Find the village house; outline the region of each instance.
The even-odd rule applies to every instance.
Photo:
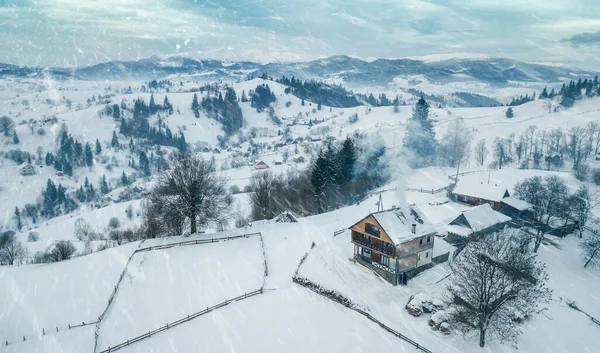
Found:
[[[265,162],[261,161],[258,161],[253,164],[254,169],[267,169],[268,167],[268,166]]]
[[[447,232],[446,240],[453,245],[463,244],[470,238],[501,230],[511,221],[510,217],[492,209],[491,205],[486,203],[466,210],[449,223],[446,230]]]
[[[507,188],[499,186],[495,183],[489,183],[481,182],[477,184],[464,179],[459,181],[452,192],[453,199],[458,202],[476,206],[484,204],[489,204],[492,209],[515,218],[519,218],[526,217],[532,206],[526,202],[511,196]]]
[[[28,175],[32,175],[36,174],[36,172],[35,168],[32,164],[28,163],[24,163],[20,165],[19,168],[20,175],[26,176]]]
[[[401,284],[406,284],[408,280],[422,271],[432,267],[436,264],[447,261],[451,252],[454,248],[440,238],[436,243],[435,229],[413,208],[394,208],[394,209],[370,214],[350,227],[351,231],[351,240],[354,246],[354,261],[371,269],[383,278],[394,285]]]
[[[300,155],[298,156],[294,156],[292,159],[294,163],[304,163],[305,161],[304,157]]]

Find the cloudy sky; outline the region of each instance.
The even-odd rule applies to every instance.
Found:
[[[600,8],[594,0],[241,0],[0,0],[0,62],[29,65],[82,66],[110,60],[133,60],[156,55],[191,53],[196,56],[229,60],[283,61],[312,59],[337,54],[345,54],[365,58],[381,57],[394,58],[435,54],[473,53],[512,58],[533,62],[549,62],[600,70]]]

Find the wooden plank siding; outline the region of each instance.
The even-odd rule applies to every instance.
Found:
[[[476,197],[474,197],[466,195],[459,194],[455,194],[456,201],[462,203],[464,203],[476,206],[488,203],[494,210],[499,211],[501,210],[504,204],[501,202],[488,200]]]

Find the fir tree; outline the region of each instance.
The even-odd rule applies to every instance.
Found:
[[[338,151],[336,159],[337,161],[337,176],[336,181],[339,186],[350,181],[353,179],[353,173],[354,165],[357,159],[357,152],[353,141],[348,136],[344,141],[340,150]]]
[[[16,132],[17,131],[13,131],[13,144],[19,144],[20,142],[20,141]]]
[[[98,139],[96,139],[95,146],[95,151],[97,155],[101,154],[102,150],[102,147]]]
[[[241,102],[248,102],[248,99],[246,95],[245,90],[242,91]]]
[[[113,131],[111,142],[111,147],[115,148],[115,149],[119,147],[119,143],[118,138],[116,132],[117,131]]]
[[[157,108],[153,94],[152,93],[150,99],[149,103],[149,107],[148,105],[150,115],[156,113],[157,109]]]
[[[412,153],[411,158],[414,166],[419,167],[428,165],[434,160],[437,147],[432,121],[429,118],[429,105],[422,96],[413,109],[413,113],[407,127],[404,142],[404,147]]]
[[[548,98],[548,96],[547,87],[544,87],[542,92],[539,96],[539,99],[544,99]]]
[[[110,189],[108,183],[107,183],[105,175],[103,173],[100,184],[100,192],[104,195],[105,195],[110,192]]]
[[[85,164],[89,167],[93,166],[93,156],[91,147],[89,143],[86,143],[85,148],[84,155],[85,153]]]
[[[129,183],[128,177],[127,176],[124,170],[122,173],[121,179],[121,183],[123,186],[127,186]]]
[[[133,152],[134,152],[135,147],[134,144],[133,140],[134,139],[130,138],[129,147],[130,151]]]
[[[17,208],[19,207],[15,207],[14,216],[15,219],[17,224],[17,229],[20,230],[21,230],[22,226],[21,218],[19,209]]]
[[[112,108],[112,115],[115,120],[120,120],[121,118],[120,108],[118,104],[114,104]]]
[[[514,113],[512,107],[509,107],[506,112],[505,114],[507,118],[512,118],[514,117]]]
[[[148,158],[145,152],[142,151],[139,156],[139,165],[143,172],[146,177],[150,176],[151,172],[150,171],[150,166]]]
[[[320,111],[322,108],[321,103],[318,103],[317,107],[317,111],[318,109]]]
[[[198,100],[197,94],[195,93],[194,92],[191,108],[194,112],[198,110],[200,107]]]
[[[304,106],[305,106],[305,102],[303,98],[301,101],[301,105]]]

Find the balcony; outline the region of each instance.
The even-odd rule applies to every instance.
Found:
[[[379,252],[387,255],[393,257],[395,256],[395,248],[392,246],[384,246],[382,241],[380,245],[372,242],[370,237],[368,238],[352,235],[352,242],[362,246]]]

